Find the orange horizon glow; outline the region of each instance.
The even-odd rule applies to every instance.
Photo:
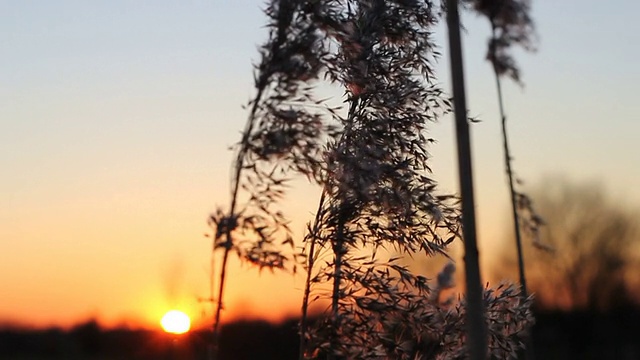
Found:
[[[181,275],[180,266],[168,266],[167,270],[160,272],[166,275],[145,284],[143,280],[138,280],[143,285],[136,287],[124,287],[120,289],[109,289],[106,297],[95,296],[93,302],[85,301],[80,303],[75,299],[91,299],[91,293],[82,288],[69,286],[65,296],[66,302],[52,302],[35,309],[29,301],[9,303],[10,298],[1,299],[5,304],[4,310],[13,310],[10,317],[0,309],[0,328],[4,324],[38,328],[49,327],[71,328],[89,321],[96,321],[103,328],[133,328],[158,329],[158,320],[166,313],[167,309],[180,309],[190,317],[192,329],[208,328],[212,325],[214,307],[211,303],[198,300],[207,295],[206,268],[202,265],[200,273],[187,273]],[[300,273],[295,276],[281,272],[259,272],[256,268],[241,263],[236,257],[230,257],[221,321],[222,325],[239,320],[264,320],[275,324],[300,316],[300,311],[304,285],[304,276]],[[139,276],[123,274],[118,276],[129,280]],[[203,264],[210,254],[200,253]],[[85,306],[90,310],[81,310]],[[169,280],[163,281],[163,277]]]
[[[263,1],[182,3],[166,2],[156,6],[124,1],[90,3],[65,0],[34,8],[30,2],[4,2],[0,34],[4,34],[0,94],[0,240],[0,327],[69,329],[95,320],[102,328],[133,328],[159,330],[158,322],[168,309],[180,309],[190,317],[192,329],[212,327],[214,305],[199,299],[212,297],[210,290],[211,238],[205,238],[208,215],[220,208],[228,211],[235,153],[248,112],[243,106],[254,94],[253,62],[261,56],[255,48],[265,41]],[[629,76],[636,48],[628,46],[621,27],[633,11],[586,11],[568,19],[550,2],[539,2],[536,16],[545,50],[532,57],[522,57],[527,92],[508,84],[508,119],[516,119],[509,137],[513,140],[516,172],[525,182],[523,192],[545,174],[559,173],[575,179],[599,179],[623,203],[640,204],[640,166],[640,152],[634,151],[640,130],[635,101],[636,76]],[[487,121],[474,129],[474,171],[478,238],[483,281],[496,285],[502,278],[491,277],[491,269],[502,262],[500,250],[506,229],[510,229],[509,192],[505,179],[500,129],[491,122],[499,118],[493,79],[485,62],[486,25],[483,19],[468,18],[469,112]],[[300,316],[305,277],[302,270],[295,276],[281,272],[260,271],[229,256],[221,325],[240,320],[264,320],[277,323]],[[428,147],[432,174],[442,194],[458,193],[455,135],[449,116],[428,126],[428,136],[438,141]],[[298,247],[318,207],[321,189],[302,180],[292,182],[281,204]],[[609,17],[609,31],[566,32],[567,38],[554,34]],[[321,85],[316,94],[319,98],[332,97],[329,106],[342,101],[342,91],[331,85]],[[446,60],[434,67],[443,91],[448,86]],[[552,288],[547,296],[566,306],[562,289]],[[592,43],[604,44],[599,56],[582,56],[593,53]],[[424,268],[431,265],[430,259],[416,258]],[[457,262],[459,276],[464,273],[464,261]],[[573,69],[588,76],[578,77],[564,69]],[[221,264],[220,252],[216,256],[216,275]],[[220,279],[214,278],[214,298]],[[630,289],[640,289],[637,277]],[[606,91],[588,84],[605,84]]]

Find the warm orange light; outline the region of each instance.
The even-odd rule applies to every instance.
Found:
[[[190,319],[188,315],[181,311],[175,310],[171,310],[164,315],[161,320],[161,324],[164,330],[169,333],[176,334],[182,334],[187,332],[190,328]]]

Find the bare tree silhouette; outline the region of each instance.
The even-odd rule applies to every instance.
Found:
[[[583,183],[575,184],[561,179],[555,178],[544,181],[531,192],[537,208],[546,222],[540,233],[543,242],[551,246],[553,251],[542,251],[535,249],[526,249],[528,281],[539,305],[548,308],[554,308],[604,311],[630,302],[630,289],[628,285],[628,277],[638,266],[638,260],[634,252],[640,238],[637,216],[633,211],[609,197],[601,186],[591,183]],[[512,258],[501,268],[495,269],[497,274],[513,273],[510,269],[515,263]]]

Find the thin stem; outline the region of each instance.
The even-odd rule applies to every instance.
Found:
[[[306,340],[305,336],[308,325],[308,309],[310,293],[312,272],[315,262],[315,256],[316,234],[318,233],[322,208],[323,208],[326,194],[326,191],[323,190],[319,203],[318,209],[314,220],[313,231],[313,236],[309,238],[311,242],[307,262],[307,272],[306,276],[302,307],[302,313],[300,327],[299,360],[303,360],[306,347]]]
[[[212,359],[216,360],[218,355],[219,337],[219,327],[221,314],[222,304],[222,295],[223,293],[226,275],[226,266],[228,258],[229,252],[228,247],[224,253],[221,271],[219,288],[218,299],[213,330],[213,346]]]
[[[253,103],[249,117],[243,135],[241,145],[235,164],[235,172],[233,182],[234,182],[231,199],[231,203],[228,222],[225,235],[226,239],[220,276],[219,291],[218,290],[217,304],[213,328],[212,345],[213,351],[211,356],[212,360],[216,359],[218,354],[219,340],[219,329],[221,313],[223,306],[223,298],[228,256],[233,244],[231,223],[238,221],[235,212],[237,202],[241,172],[243,168],[245,156],[248,148],[249,138],[255,122],[255,115],[265,87],[264,83],[261,83],[257,94]]]
[[[240,180],[240,176],[243,169],[245,155],[248,149],[248,142],[255,123],[255,113],[257,112],[258,106],[265,88],[265,84],[260,84],[258,91],[251,109],[250,115],[245,128],[241,142],[241,147],[238,153],[236,160],[235,174],[233,180],[233,190],[231,199],[230,216],[235,216],[235,209],[237,202]]]
[[[210,303],[212,314],[215,314],[216,308],[217,310],[215,299],[214,301],[215,285],[215,241],[214,239],[210,263],[210,271],[209,298],[206,300]],[[208,346],[208,359],[214,359],[214,352],[215,354],[214,345],[216,343],[215,334],[216,334],[215,327],[215,321],[212,327],[211,341]],[[215,239],[215,230],[212,234],[212,238]]]
[[[469,358],[473,360],[485,360],[488,352],[487,329],[484,312],[483,293],[480,274],[476,236],[475,212],[472,171],[471,148],[467,116],[460,30],[457,0],[447,0],[447,22],[449,33],[449,41],[455,117],[457,139],[458,161],[462,208],[462,228],[465,252],[464,256],[467,297],[467,322]]]
[[[308,258],[308,262],[307,277],[305,283],[305,288],[302,307],[302,315],[300,329],[300,337],[299,360],[303,360],[306,346],[305,334],[308,326],[308,305],[310,294],[310,286],[311,274],[315,261],[315,250],[316,240],[312,237]],[[314,221],[313,232],[315,236],[319,231],[321,213],[327,194],[327,184],[325,182]],[[338,142],[341,143],[345,137],[352,129],[353,125],[353,121],[358,103],[357,99],[353,99],[348,114],[348,122],[344,132],[342,133]],[[337,298],[339,290],[339,279],[336,284],[336,274],[334,274],[334,288],[332,294],[332,315],[335,319],[337,315]],[[337,269],[341,268],[341,255],[336,255],[336,265]],[[329,358],[334,357],[330,352]],[[341,270],[335,270],[339,273]],[[338,290],[335,289],[337,285]],[[342,238],[343,236],[337,236]],[[334,253],[336,253],[334,247]]]
[[[503,146],[505,157],[505,164],[509,185],[512,209],[512,212],[516,242],[519,273],[519,279],[521,287],[521,293],[525,299],[527,296],[527,289],[524,265],[521,235],[517,205],[517,199],[513,177],[513,171],[511,165],[511,156],[507,133],[506,122],[507,119],[504,112],[503,105],[503,99],[500,79],[497,70],[494,65],[494,72],[496,81],[498,96],[502,130]]]
[[[337,318],[338,314],[338,308],[340,297],[340,282],[342,275],[342,260],[344,249],[344,224],[341,220],[338,224],[335,244],[333,248],[335,258],[332,297],[332,305],[331,310],[333,318]]]
[[[522,239],[520,227],[520,218],[518,213],[517,200],[513,177],[513,172],[511,164],[511,154],[508,139],[506,123],[507,119],[504,108],[503,101],[503,96],[499,72],[494,62],[493,67],[496,84],[501,122],[501,126],[503,143],[505,166],[509,184],[513,220],[517,253],[518,268],[519,272],[520,292],[523,302],[528,298],[528,293],[526,281],[522,243]],[[524,340],[525,344],[524,357],[528,360],[533,360],[534,358],[532,337],[529,333]],[[491,19],[493,40],[496,38],[496,27]],[[497,57],[493,56],[494,60]]]
[[[339,209],[338,222],[336,232],[336,237],[332,249],[334,253],[334,270],[332,296],[331,315],[333,320],[338,319],[338,312],[340,296],[340,284],[342,277],[342,263],[344,252],[344,237],[345,215]],[[350,107],[347,118],[347,122],[345,130],[340,137],[339,146],[344,146],[348,152],[349,140],[349,136],[353,128],[354,119],[359,105],[361,106],[364,104],[357,98],[352,98]],[[334,351],[336,346],[335,328],[330,340],[331,344],[330,351],[328,357],[331,360],[335,359]]]
[[[336,338],[335,320],[338,319],[338,314],[340,295],[340,284],[342,276],[342,261],[344,250],[344,222],[340,218],[337,228],[336,240],[333,246],[334,257],[335,257],[332,295],[331,316],[334,321],[333,326],[334,327],[330,341],[331,341],[331,346],[328,358],[331,360],[335,359],[334,351],[335,351],[337,339]]]

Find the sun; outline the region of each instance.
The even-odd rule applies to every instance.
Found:
[[[178,334],[182,334],[187,332],[190,328],[190,319],[188,315],[181,311],[177,310],[171,310],[166,313],[162,318],[160,322],[162,327],[167,333]]]

